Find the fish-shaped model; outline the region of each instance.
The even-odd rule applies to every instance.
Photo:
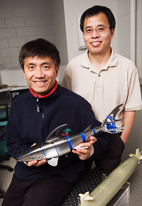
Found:
[[[91,125],[83,131],[83,132],[69,136],[69,135],[63,136],[65,137],[60,137],[59,134],[66,124],[60,126],[55,129],[50,133],[45,141],[32,147],[29,149],[21,153],[16,159],[18,161],[27,162],[33,160],[40,160],[45,158],[45,159],[49,160],[53,158],[57,158],[68,153],[73,149],[77,148],[81,142],[89,141],[89,137],[100,131],[103,131],[109,133],[117,133],[122,132],[122,131],[124,127],[116,127],[115,121],[116,122],[122,120],[120,119],[115,119],[116,115],[120,109],[120,107],[124,104],[121,104],[112,110],[112,111],[106,118],[101,125],[101,126],[91,129]]]

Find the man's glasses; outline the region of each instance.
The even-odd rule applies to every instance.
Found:
[[[110,28],[111,27],[102,26],[98,26],[95,28],[89,27],[84,29],[83,33],[86,35],[91,35],[92,34],[94,30],[98,33],[101,34],[105,32],[106,28]]]

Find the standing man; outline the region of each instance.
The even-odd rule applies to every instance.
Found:
[[[26,93],[16,98],[13,102],[10,111],[10,115],[6,131],[7,147],[11,156],[15,158],[21,154],[24,151],[30,148],[33,144],[37,144],[45,141],[48,135],[57,127],[64,124],[68,124],[59,135],[65,135],[66,130],[70,131],[70,134],[75,134],[83,131],[90,125],[94,127],[101,124],[95,119],[94,114],[89,103],[84,99],[78,95],[58,85],[56,78],[58,74],[60,62],[60,57],[57,48],[51,43],[43,39],[38,39],[26,43],[21,49],[19,57],[19,61],[24,73],[25,78],[29,86],[29,92]],[[17,162],[12,181],[3,201],[3,206],[30,206],[60,206],[65,198],[71,190],[79,175],[87,166],[90,167],[94,156],[95,156],[104,150],[107,144],[107,138],[105,133],[101,132],[93,136],[91,136],[89,141],[80,144],[80,148],[71,151],[66,155],[60,157],[56,163],[50,162],[46,159],[38,160],[33,160],[29,162]],[[86,149],[81,148],[86,146]]]
[[[85,98],[92,106],[92,108],[97,119],[102,122],[105,118],[109,111],[118,105],[124,103],[123,107],[119,115],[119,118],[124,118],[123,122],[123,126],[130,126],[124,129],[122,133],[112,135],[108,135],[108,147],[106,151],[102,154],[96,158],[96,162],[97,166],[103,169],[113,169],[118,166],[121,160],[121,156],[133,125],[136,110],[140,110],[142,108],[142,104],[139,81],[137,69],[133,62],[126,58],[120,55],[115,53],[110,46],[111,45],[111,41],[114,35],[115,27],[115,19],[113,14],[109,8],[102,6],[93,6],[85,11],[81,16],[80,25],[87,50],[84,54],[78,56],[70,61],[65,70],[63,80],[62,86],[63,86],[75,92]]]

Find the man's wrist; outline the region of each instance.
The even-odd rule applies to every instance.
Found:
[[[92,148],[91,148],[89,157],[85,158],[88,159],[94,154],[94,148],[92,144]]]

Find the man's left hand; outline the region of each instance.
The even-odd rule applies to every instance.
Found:
[[[89,158],[90,156],[90,154],[92,154],[91,150],[94,150],[93,146],[93,142],[94,144],[97,140],[94,136],[90,136],[90,140],[86,142],[84,142],[78,145],[80,146],[75,149],[71,151],[75,154],[79,154],[78,155],[81,160],[85,160]],[[84,148],[85,146],[85,150]]]

